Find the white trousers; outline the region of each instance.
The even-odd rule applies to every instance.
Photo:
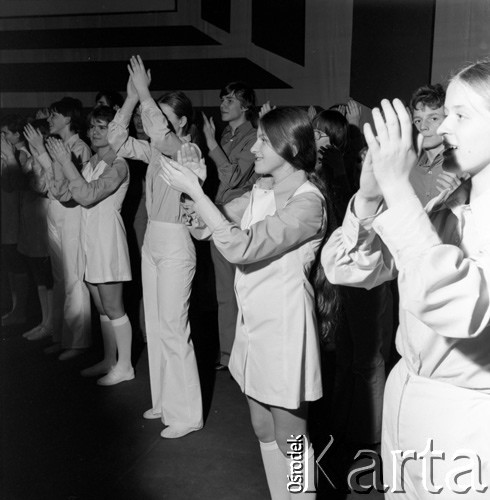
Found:
[[[390,486],[385,495],[386,500],[406,499],[423,500],[439,498],[444,499],[484,500],[489,495],[489,491],[482,492],[482,485],[490,488],[490,396],[479,391],[461,388],[448,383],[437,381],[409,373],[403,358],[391,372],[386,385],[384,403],[382,440],[383,478],[385,484]],[[441,488],[440,494],[434,492]],[[458,472],[464,472],[457,477]]]
[[[80,207],[67,208],[57,201],[51,200],[48,209],[48,239],[54,284],[53,289],[53,341],[62,343],[62,348],[88,348],[91,343],[91,321],[90,298],[88,289],[80,275],[80,268],[78,260],[78,254],[80,247],[80,220],[81,216]]]
[[[196,261],[195,248],[188,231],[184,225],[149,221],[145,236],[142,252],[142,278],[152,403],[153,411],[162,411],[162,419],[166,425],[189,428],[201,428],[203,421],[200,382],[193,344],[190,337],[190,328],[188,316],[189,303]]]

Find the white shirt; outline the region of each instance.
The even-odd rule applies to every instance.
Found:
[[[397,348],[413,373],[463,387],[490,393],[490,305],[489,294],[490,272],[490,190],[467,204],[470,185],[467,181],[427,215],[416,197],[412,197],[373,217],[360,220],[352,213],[352,201],[341,228],[334,232],[322,251],[322,263],[328,278],[331,282],[367,288],[371,288],[398,275],[400,295],[400,324],[397,336]]]

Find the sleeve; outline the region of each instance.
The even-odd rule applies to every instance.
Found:
[[[114,151],[121,157],[141,160],[146,163],[149,163],[151,158],[151,146],[147,141],[139,140],[129,136],[128,129],[130,118],[123,113],[121,108],[119,109],[116,114],[113,121],[110,122],[108,126],[108,141]]]
[[[209,156],[216,164],[219,180],[226,188],[231,189],[241,186],[249,179],[255,161],[255,157],[251,152],[251,148],[255,141],[255,133],[242,143],[240,149],[232,149],[229,158],[220,146],[218,146],[209,152]]]
[[[38,193],[46,194],[48,190],[47,182],[46,181],[44,172],[37,158],[32,156],[32,174],[30,180],[30,185],[31,189]]]
[[[469,338],[477,336],[488,326],[490,319],[490,302],[489,297],[490,275],[490,239],[484,235],[478,252],[470,258],[465,255],[459,246],[443,243],[429,217],[422,207],[416,196],[397,204],[377,219],[374,225],[393,255],[399,271],[398,282],[402,307],[439,335],[450,338]],[[476,201],[472,206],[476,228],[475,234],[488,235],[488,207],[478,211]]]
[[[152,146],[163,154],[171,157],[175,157],[177,152],[182,145],[182,142],[173,131],[170,130],[167,119],[161,110],[157,105],[154,100],[150,98],[141,103],[141,114],[143,127],[147,135],[150,137]]]
[[[313,193],[303,193],[291,198],[286,206],[275,213],[252,225],[249,229],[241,230],[238,225],[228,221],[225,217],[212,203],[207,197],[201,198],[196,204],[196,210],[212,232],[213,241],[218,249],[229,262],[237,264],[245,264],[257,262],[280,255],[314,237],[320,233],[325,226],[324,221],[325,216],[324,203],[320,195]]]
[[[351,198],[342,226],[334,231],[322,249],[321,261],[325,274],[331,283],[369,289],[373,288],[396,277],[396,270],[394,261],[388,249],[379,236],[373,229],[373,222],[379,215],[360,220],[355,215],[353,211],[354,198]],[[378,213],[384,208],[380,207]]]
[[[77,179],[69,182],[69,190],[73,199],[83,206],[91,206],[103,200],[115,192],[126,178],[128,174],[128,164],[121,158],[116,158],[111,165],[107,165],[98,179],[88,182],[81,176]]]

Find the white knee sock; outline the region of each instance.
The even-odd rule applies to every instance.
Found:
[[[285,458],[275,441],[267,443],[259,441],[262,458],[269,488],[272,500],[290,500],[290,494],[287,489],[287,478],[288,470],[286,466]]]
[[[303,471],[304,475],[303,477],[305,486],[306,486],[305,491],[296,493],[290,492],[290,500],[299,500],[303,499],[312,500],[316,499],[315,475],[316,462],[315,464],[314,451],[311,443],[305,453],[307,454],[307,468]],[[285,460],[287,469],[289,476],[291,473],[291,458],[282,456]],[[306,476],[306,469],[308,471]]]
[[[127,315],[126,314],[118,319],[111,320],[112,326],[114,333],[117,348],[118,360],[116,365],[122,369],[127,370],[131,368],[131,354],[132,332],[131,324]]]
[[[116,363],[117,350],[113,326],[111,321],[108,316],[104,315],[100,315],[100,321],[102,337],[103,341],[104,355],[103,363],[108,365],[109,367],[115,365]]]

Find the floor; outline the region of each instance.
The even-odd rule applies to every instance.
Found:
[[[202,385],[206,419],[204,429],[176,440],[166,440],[159,437],[162,426],[159,420],[145,421],[141,415],[150,405],[146,345],[137,329],[134,336],[133,358],[137,379],[111,387],[98,387],[93,380],[80,377],[79,370],[99,360],[101,350],[98,328],[94,323],[95,346],[71,361],[58,361],[55,355],[45,355],[42,349],[50,344],[47,340],[32,342],[23,339],[21,334],[30,324],[3,329],[0,346],[1,420],[1,468],[0,499],[5,500],[186,500],[269,499],[269,495],[257,442],[250,424],[247,405],[237,385],[227,371],[215,372],[213,366],[217,343],[215,311],[202,309],[192,314],[192,326]],[[346,479],[339,478],[337,461],[327,453],[321,461],[322,468],[337,484],[334,490],[323,473],[319,472],[318,499],[366,499],[366,494],[341,492],[338,485]],[[313,413],[312,433],[317,455],[328,441],[328,431],[323,424],[321,404]],[[373,490],[368,496],[372,500],[379,500],[384,496]],[[31,314],[30,323],[35,324],[35,314]]]

